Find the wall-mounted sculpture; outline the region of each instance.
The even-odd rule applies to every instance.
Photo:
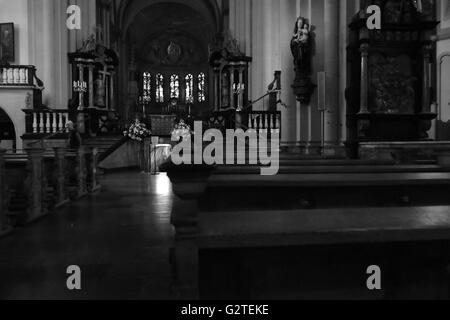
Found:
[[[304,103],[309,103],[312,94],[316,86],[311,81],[311,65],[312,47],[311,26],[305,18],[299,17],[296,21],[293,35],[290,46],[294,58],[295,74],[296,74],[294,82],[292,86],[299,102]]]

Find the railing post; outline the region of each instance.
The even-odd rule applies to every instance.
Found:
[[[86,156],[85,147],[81,146],[77,151],[76,162],[77,160],[77,198],[81,198],[87,194],[87,182],[86,161]]]
[[[59,148],[54,148],[55,155],[56,171],[56,191],[57,195],[56,196],[57,201],[56,207],[59,207],[69,202],[67,192],[66,173],[65,175],[66,163],[66,150],[63,148],[57,147]]]
[[[175,166],[171,164],[166,164],[162,166],[162,170],[167,172],[173,186],[174,193],[178,198],[172,211],[171,222],[175,229],[175,245],[171,252],[171,262],[173,266],[174,276],[174,293],[177,299],[199,299],[199,281],[198,277],[199,267],[198,230],[199,206],[199,200],[206,190],[207,182],[213,168],[206,166]]]
[[[152,147],[152,139],[150,138],[145,138],[143,142],[144,144],[144,149],[143,147],[144,152],[143,159],[144,162],[143,169],[145,173],[151,173],[152,171],[152,148],[154,153],[153,157],[156,157],[156,145]],[[156,173],[158,168],[154,168],[154,172]]]
[[[4,235],[10,231],[11,229],[9,225],[8,220],[6,214],[7,214],[6,205],[6,184],[5,180],[6,176],[5,167],[5,163],[4,156],[6,152],[6,150],[2,149],[0,149],[0,237]]]
[[[99,184],[97,180],[98,154],[99,156],[98,148],[92,148],[89,159],[89,192],[94,192],[100,189],[101,186]]]
[[[28,178],[27,178],[29,186],[28,191],[28,198],[29,200],[26,220],[25,223],[29,223],[39,218],[45,214],[45,212],[43,209],[43,205],[44,193],[46,189],[44,185],[43,159],[45,149],[33,148],[31,149],[27,149],[26,151],[28,155]]]

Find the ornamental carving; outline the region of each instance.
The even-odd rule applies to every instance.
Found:
[[[392,114],[415,114],[416,104],[416,89],[418,84],[418,80],[414,75],[415,62],[407,55],[401,55],[396,57],[386,56],[379,54],[373,54],[369,60],[369,70],[371,70],[369,95],[370,99],[370,112]]]

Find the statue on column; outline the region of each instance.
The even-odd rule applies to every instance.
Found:
[[[310,39],[310,25],[306,22],[304,18],[299,17],[296,22],[293,36],[291,42],[291,49],[294,59],[295,66],[297,71],[303,74],[309,75],[311,67],[310,54],[311,50]]]
[[[294,62],[296,77],[293,86],[294,92],[297,96],[297,100],[303,103],[309,103],[310,97],[315,87],[311,82],[310,78],[311,70],[312,40],[311,37],[311,26],[304,17],[298,17],[295,24],[294,31],[290,45],[292,54],[294,58]]]

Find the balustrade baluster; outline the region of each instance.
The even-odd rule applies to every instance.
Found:
[[[32,123],[33,128],[33,132],[34,134],[38,133],[38,117],[37,113],[33,113],[33,125]]]
[[[45,129],[44,114],[42,113],[38,114],[40,115],[39,120],[39,133],[45,133]]]
[[[7,84],[12,84],[13,82],[13,70],[10,68],[8,68],[7,71],[8,72],[7,75]]]
[[[57,116],[57,114],[56,113],[52,113],[53,127],[52,125],[53,133],[59,132],[58,131]]]
[[[21,68],[19,72],[20,76],[20,84],[26,84],[25,73],[26,75],[26,69],[22,68]]]
[[[19,84],[20,82],[20,78],[19,69],[15,68],[13,70],[13,78],[14,76],[13,80],[14,78],[13,83],[15,84]]]
[[[44,114],[46,115],[46,133],[50,133],[52,132],[51,129],[51,123],[50,118],[51,114],[49,113]]]
[[[58,129],[61,131],[63,131],[64,127],[63,120],[63,115],[64,114],[60,113],[58,115],[57,113],[59,120],[58,125]]]
[[[24,80],[26,84],[29,84],[29,69],[25,69],[25,80]],[[32,86],[32,83],[31,84]]]

